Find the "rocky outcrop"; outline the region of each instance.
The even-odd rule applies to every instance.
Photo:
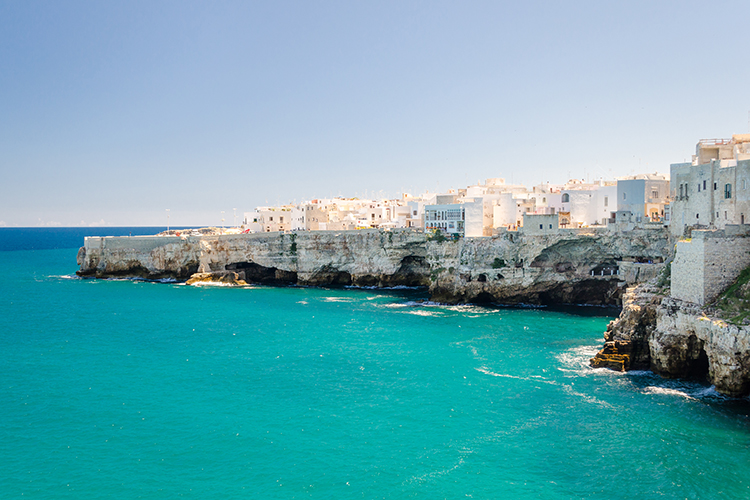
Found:
[[[652,284],[640,284],[627,290],[624,296],[623,307],[620,315],[617,319],[610,322],[604,336],[605,343],[603,348],[591,361],[591,366],[598,368],[607,368],[618,371],[639,370],[651,369],[649,341],[656,327],[657,308],[664,296],[662,290]]]
[[[666,377],[691,377],[706,378],[719,392],[732,396],[745,396],[750,394],[750,327],[730,324],[723,320],[706,316],[701,308],[694,304],[677,300],[670,297],[663,300],[657,311],[656,328],[649,342],[652,370]]]
[[[249,284],[242,279],[241,279],[238,273],[230,271],[216,271],[218,272],[204,273],[196,273],[192,275],[190,279],[187,280],[186,284],[190,285],[203,284],[220,284],[234,286],[246,286]]]
[[[621,315],[608,326],[603,349],[591,361],[591,365],[598,368],[602,367],[620,371],[647,369],[667,378],[683,378],[704,380],[713,385],[718,392],[731,396],[745,396],[750,394],[750,325],[736,326],[717,318],[707,316],[703,308],[693,303],[681,301],[664,294],[664,290],[652,284],[643,284],[627,290]]]
[[[79,275],[92,277],[133,276],[149,279],[172,278],[185,281],[196,273],[234,272],[248,284],[389,287],[395,286],[428,287],[432,300],[449,303],[474,302],[553,304],[558,303],[618,304],[626,284],[642,275],[652,275],[662,264],[647,263],[663,261],[671,248],[665,231],[635,230],[624,234],[605,231],[563,231],[550,235],[525,235],[521,232],[510,232],[491,238],[463,238],[456,241],[434,241],[422,232],[407,230],[379,231],[362,231],[283,233],[228,235],[203,234],[187,236],[167,235],[150,237],[88,238],[78,257]],[[629,271],[620,274],[620,264]]]

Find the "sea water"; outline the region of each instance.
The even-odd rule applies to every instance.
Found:
[[[697,382],[667,381],[648,372],[622,374],[588,367],[588,360],[602,344],[602,333],[617,311],[594,308],[507,308],[429,304],[423,291],[252,287],[246,288],[202,287],[140,281],[77,279],[75,257],[83,236],[59,229],[56,238],[45,232],[1,229],[0,336],[0,498],[399,498],[618,499],[641,498],[750,498],[750,405],[746,399],[730,399]],[[138,234],[118,228],[92,230],[101,234]],[[78,243],[52,249],[67,238]]]

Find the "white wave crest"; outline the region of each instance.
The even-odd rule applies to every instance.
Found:
[[[664,387],[653,386],[649,386],[643,389],[644,394],[677,396],[687,399],[693,400],[697,399],[684,391],[672,388]]]
[[[524,377],[515,375],[506,374],[502,374],[493,372],[486,367],[482,366],[482,367],[475,368],[475,370],[490,376],[513,379],[532,382],[538,382],[547,384],[552,385],[561,385],[554,381],[547,380],[539,376]]]

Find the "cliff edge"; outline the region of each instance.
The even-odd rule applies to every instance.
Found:
[[[522,232],[509,232],[493,237],[448,240],[415,230],[378,230],[183,236],[165,235],[146,237],[88,237],[78,256],[79,276],[96,278],[123,277],[187,280],[197,273],[237,273],[237,279],[250,283],[288,285],[386,287],[403,286],[428,288],[432,300],[446,303],[619,304],[626,285],[642,281],[658,274],[670,252],[669,238],[665,230],[634,230],[624,234],[602,230],[564,230],[548,235],[529,235]]]

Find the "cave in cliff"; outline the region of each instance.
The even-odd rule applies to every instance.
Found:
[[[560,304],[579,304],[602,305],[620,305],[621,302],[622,290],[619,286],[619,282],[614,280],[608,280],[593,279],[574,282],[566,282],[542,291],[538,295],[538,302],[545,305]]]
[[[281,270],[274,267],[266,267],[253,262],[239,262],[228,264],[224,267],[228,271],[234,271],[238,273],[240,278],[250,283],[274,285],[283,285],[296,284],[297,280],[297,272]]]

